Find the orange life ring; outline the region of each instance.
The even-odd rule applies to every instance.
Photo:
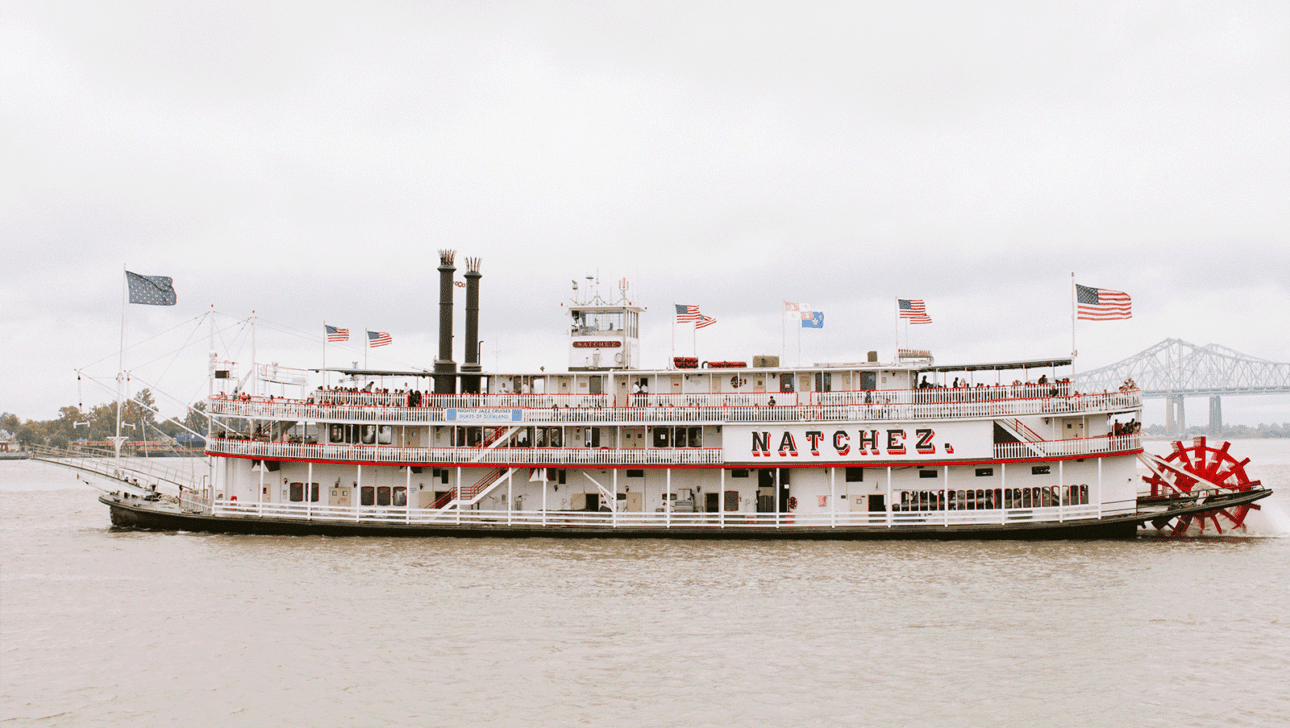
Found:
[[[796,510],[798,503],[796,497],[789,496],[791,497],[788,500],[788,506],[789,510]]]

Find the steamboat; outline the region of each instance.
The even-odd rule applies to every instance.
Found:
[[[466,259],[464,363],[453,362],[454,252],[440,251],[439,355],[430,370],[399,371],[348,367],[295,370],[252,363],[254,376],[240,380],[211,353],[207,476],[192,479],[136,472],[122,460],[72,464],[115,483],[101,498],[116,527],[241,533],[418,536],[749,538],[800,539],[968,538],[1125,538],[1148,526],[1183,534],[1195,526],[1234,529],[1269,491],[1245,475],[1246,462],[1200,439],[1162,459],[1144,452],[1138,427],[1142,395],[1130,382],[1116,392],[1080,392],[1060,374],[1073,363],[1067,358],[958,365],[939,365],[925,352],[899,351],[892,361],[880,362],[875,351],[859,362],[786,367],[774,356],[708,363],[678,356],[667,369],[640,369],[639,324],[645,309],[631,302],[625,285],[607,299],[585,293],[563,306],[568,335],[564,372],[485,373],[479,361],[479,259]]]

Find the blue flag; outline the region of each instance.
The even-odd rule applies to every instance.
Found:
[[[166,306],[175,305],[178,300],[172,284],[172,278],[163,276],[146,276],[126,271],[130,303],[135,304],[160,305]]]
[[[823,328],[824,322],[824,315],[822,311],[814,311],[809,319],[803,319],[801,324],[803,328]]]

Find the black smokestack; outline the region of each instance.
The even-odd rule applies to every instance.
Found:
[[[456,364],[452,359],[453,317],[453,279],[455,250],[440,250],[440,298],[439,355],[435,362],[434,390],[436,394],[456,394]]]
[[[475,374],[481,371],[480,361],[478,316],[479,310],[479,279],[483,276],[479,271],[481,258],[465,258],[467,271],[464,275],[466,280],[465,329],[465,360],[461,368],[463,374],[468,373]],[[462,376],[462,392],[467,393],[479,393],[480,376]]]

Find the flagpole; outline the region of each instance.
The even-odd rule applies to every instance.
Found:
[[[675,337],[676,309],[677,304],[673,303],[673,314],[671,324],[671,357],[669,360],[669,370],[675,362]]]
[[[122,441],[121,433],[122,407],[122,391],[124,379],[124,358],[127,292],[128,288],[128,274],[123,263],[123,279],[119,367],[117,378],[116,421],[116,434],[112,439],[115,450],[115,457],[119,460]]]
[[[326,353],[327,344],[329,337],[325,320],[324,321],[324,334],[323,341],[322,364],[322,377],[324,391],[327,387]]]
[[[895,342],[895,351],[893,354],[893,363],[899,361],[899,351],[900,347],[899,336],[899,297],[892,299],[896,302],[894,314]]]
[[[1075,359],[1077,355],[1076,340],[1076,286],[1073,271],[1071,274],[1071,319],[1072,341],[1072,350],[1071,354],[1072,362],[1072,379],[1074,378],[1075,370]]]
[[[787,306],[785,306],[784,310],[781,310],[781,359],[786,359],[786,327],[784,314],[787,313]]]

